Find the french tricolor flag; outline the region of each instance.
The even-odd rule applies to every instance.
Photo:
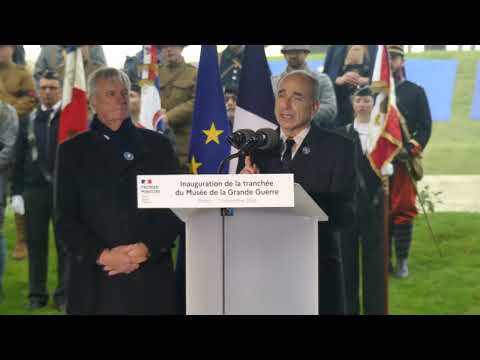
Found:
[[[263,45],[246,45],[239,88],[237,104],[233,128],[233,132],[242,129],[250,129],[255,131],[262,128],[269,128],[276,129],[278,126],[275,115],[275,98],[272,86],[270,69],[268,64]],[[230,173],[235,173],[237,168],[238,161],[233,159],[230,163]],[[232,148],[232,153],[238,151]]]
[[[58,138],[60,144],[78,134],[87,130],[88,126],[88,110],[86,90],[86,83],[82,55],[80,46],[76,45],[69,45],[66,49],[65,75],[63,87],[62,106],[62,110],[59,127]]]
[[[392,76],[388,51],[386,45],[379,45],[373,74],[371,87],[373,91],[378,93],[371,116],[367,141],[367,145],[368,157],[373,169],[380,178],[381,176],[381,170],[386,164],[390,163],[401,150],[403,146],[400,118],[401,115],[397,107],[395,88],[395,84]]]
[[[144,128],[155,131],[165,131],[165,125],[162,116],[161,108],[160,85],[160,80],[158,74],[157,64],[158,56],[158,48],[154,45],[143,45],[143,65],[141,85],[141,107],[139,125]]]

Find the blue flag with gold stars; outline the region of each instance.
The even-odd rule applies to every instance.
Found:
[[[191,174],[216,174],[218,166],[223,159],[230,155],[230,146],[226,141],[231,132],[227,116],[225,101],[219,72],[217,51],[215,45],[202,45],[199,65],[195,103],[193,118],[189,159]],[[228,167],[225,166],[224,173],[227,173]]]

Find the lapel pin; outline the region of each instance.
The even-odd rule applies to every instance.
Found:
[[[307,146],[306,146],[302,148],[302,153],[305,155],[309,155],[311,153],[311,149]]]
[[[129,152],[125,152],[123,155],[126,160],[128,161],[132,161],[134,159],[134,155],[133,154]]]

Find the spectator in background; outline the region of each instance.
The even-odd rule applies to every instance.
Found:
[[[37,88],[40,77],[48,70],[56,72],[59,72],[59,68],[64,64],[65,57],[64,50],[64,45],[41,45],[41,50],[36,62],[34,70],[34,76]],[[89,59],[88,62],[92,64],[106,66],[107,64],[102,45],[83,45],[89,47],[88,55]]]
[[[18,65],[13,63],[13,54],[17,45],[0,45],[0,100],[14,107],[19,118],[22,118],[31,112],[37,103],[34,81],[31,74],[24,65]],[[12,253],[12,257],[17,260],[21,260],[27,258],[27,250],[25,230],[25,222],[24,217],[15,213],[16,237],[16,242],[15,247]]]
[[[367,146],[370,118],[374,103],[374,96],[369,86],[358,89],[354,94],[352,99],[355,118],[354,122],[343,128],[356,144],[355,148],[356,194],[354,222],[342,231],[342,255],[345,277],[346,299],[347,315],[384,315],[386,302],[385,294],[384,247],[383,224],[384,194],[381,179],[373,170],[367,155]],[[391,175],[394,168],[389,164],[382,169],[382,175]],[[362,293],[362,302],[360,302],[360,293]],[[364,304],[362,310],[360,303]]]
[[[140,85],[135,83],[131,83],[131,89],[129,93],[129,100],[130,112],[132,121],[136,127],[143,127],[140,121],[141,111],[141,105],[142,93]],[[171,128],[167,127],[163,131],[159,130],[158,131],[165,135],[170,141],[176,153],[176,145],[175,136]]]
[[[172,129],[175,135],[180,166],[180,171],[186,174],[190,173],[190,167],[188,160],[193,111],[196,87],[197,73],[197,69],[192,65],[186,63],[182,55],[182,51],[188,45],[159,45],[162,57],[165,63],[158,66],[158,75],[160,79],[160,89],[161,103],[165,114],[164,118],[166,125]]]
[[[12,209],[16,214],[25,215],[26,221],[26,230],[29,253],[29,302],[28,307],[32,310],[45,307],[49,299],[47,286],[49,230],[50,220],[53,220],[53,173],[55,167],[62,94],[61,81],[56,73],[48,70],[40,79],[39,88],[40,105],[26,118],[22,120],[18,137],[15,147],[16,158],[13,169],[12,184]],[[67,281],[66,276],[66,269],[67,255],[64,245],[56,235],[56,228],[53,226],[57,255],[58,284],[54,296],[54,305],[60,311],[65,311]]]
[[[416,195],[415,180],[412,176],[411,165],[414,158],[421,156],[430,139],[432,130],[432,119],[428,99],[424,89],[418,85],[405,79],[405,63],[403,47],[399,45],[389,45],[389,51],[392,71],[395,82],[398,108],[402,116],[403,151],[394,160],[395,173],[391,180],[390,198],[391,202],[391,241],[395,243],[396,265],[395,275],[400,278],[408,277],[409,273],[408,266],[408,259],[413,238],[414,220],[418,214],[416,206]]]
[[[337,116],[335,122],[335,127],[340,127],[353,123],[354,118],[351,97],[358,88],[369,84],[373,74],[374,62],[376,57],[377,45],[331,45],[327,51],[324,67],[324,73],[328,75],[334,85],[337,101]]]
[[[134,56],[127,56],[123,67],[123,71],[127,74],[132,84],[139,83],[142,78],[141,74],[142,70],[141,66],[144,62],[143,57],[143,49]],[[157,47],[157,65],[161,65],[163,63],[161,53],[160,45],[153,45]]]
[[[4,300],[3,278],[6,261],[7,246],[5,237],[4,236],[4,226],[6,202],[7,178],[7,173],[14,159],[14,146],[18,131],[19,124],[17,114],[13,107],[0,100],[0,303]]]
[[[91,45],[81,45],[81,49],[83,61],[85,77],[85,82],[93,72],[100,68],[105,67],[105,65],[93,62],[91,58]],[[58,68],[58,75],[60,79],[64,79],[65,73],[64,75],[66,65],[64,61]],[[90,122],[92,117],[93,116],[93,112],[92,108],[88,105],[88,118]],[[63,45],[66,46],[68,45]]]
[[[96,70],[107,65],[103,64],[105,63],[94,62],[92,56],[92,49],[91,45],[81,45],[81,49],[82,55],[86,81],[92,73]],[[62,64],[59,65],[57,71],[60,79],[64,79],[65,73],[64,75],[65,67],[65,60],[63,60]],[[66,46],[68,45],[63,45]]]
[[[164,119],[167,126],[173,130],[176,140],[177,145],[176,150],[178,156],[180,167],[180,173],[187,174],[192,172],[188,160],[192,124],[192,118],[195,98],[197,75],[197,69],[192,65],[186,63],[182,55],[182,50],[188,45],[159,45],[161,50],[161,54],[164,64],[158,65],[158,73],[160,80],[160,89],[161,103],[165,114]],[[179,303],[177,304],[180,314],[186,314],[185,243],[185,234],[183,225],[179,239],[176,265],[177,287],[179,294]]]
[[[13,60],[14,63],[18,65],[26,65],[26,63],[25,50],[23,45],[15,45],[15,49],[12,60]]]
[[[141,87],[136,83],[132,83],[129,95],[130,112],[132,120],[135,126],[139,125],[140,118],[141,102]]]
[[[234,89],[230,88],[226,88],[224,92],[225,99],[226,105],[227,115],[231,129],[233,129],[235,113],[237,104],[237,99],[238,91]]]
[[[311,45],[284,45],[282,48],[282,52],[287,62],[287,68],[281,75],[272,77],[272,85],[275,93],[277,89],[278,81],[285,75],[290,72],[297,70],[304,70],[313,74],[319,80],[320,94],[320,107],[318,112],[315,116],[313,120],[319,127],[329,128],[333,126],[333,122],[337,114],[337,103],[334,89],[332,83],[327,75],[318,72],[310,69],[306,61],[311,51]]]
[[[243,60],[244,56],[245,45],[228,45],[226,49],[219,55],[219,66],[221,78],[222,85],[224,89],[228,88],[234,90],[238,92]]]

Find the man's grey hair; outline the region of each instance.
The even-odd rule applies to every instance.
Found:
[[[281,83],[287,78],[294,75],[298,75],[302,76],[311,80],[312,84],[312,90],[313,100],[315,101],[319,101],[320,99],[320,84],[318,78],[312,73],[308,71],[304,70],[294,70],[284,75],[279,79],[276,90],[275,91],[277,97],[280,87]]]
[[[91,74],[88,79],[88,93],[89,99],[96,94],[98,80],[109,80],[114,81],[116,80],[121,82],[126,87],[129,92],[131,88],[131,82],[127,74],[121,70],[115,68],[109,67],[103,67],[98,69]]]

